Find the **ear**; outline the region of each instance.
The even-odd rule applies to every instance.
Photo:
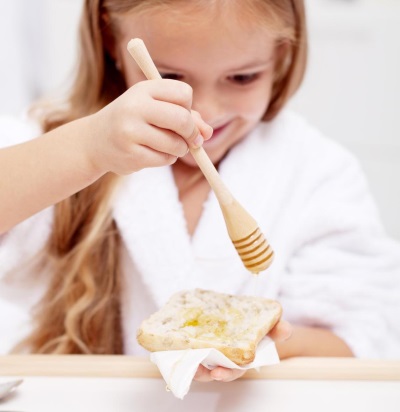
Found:
[[[275,55],[276,61],[280,61],[284,59],[289,51],[290,46],[290,42],[287,40],[279,40],[276,45],[275,51]]]
[[[292,47],[289,40],[283,40],[276,43],[275,54],[275,80],[281,79],[287,71],[292,59]]]

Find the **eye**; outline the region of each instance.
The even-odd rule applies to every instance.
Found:
[[[175,73],[162,73],[160,72],[161,77],[164,79],[169,79],[181,81],[183,80],[183,76]]]
[[[229,76],[228,79],[229,80],[234,83],[240,85],[246,85],[251,83],[255,81],[259,78],[260,74],[258,73],[251,73],[249,74],[240,74]]]

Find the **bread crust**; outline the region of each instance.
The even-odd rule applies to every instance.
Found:
[[[281,305],[276,301],[259,297],[229,295],[201,289],[197,289],[190,291],[183,291],[176,294],[158,311],[142,322],[137,334],[137,339],[140,345],[152,352],[158,351],[211,348],[217,349],[238,365],[246,365],[254,360],[257,345],[275,325],[281,317],[282,311]]]

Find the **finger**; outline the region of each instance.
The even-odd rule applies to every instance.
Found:
[[[212,136],[213,132],[213,128],[204,121],[201,117],[200,113],[196,111],[192,110],[191,112],[196,126],[198,129],[204,140],[207,140]]]
[[[211,371],[210,375],[212,379],[218,381],[229,382],[237,379],[242,376],[245,372],[245,370],[235,369],[230,369],[222,367],[217,367]]]
[[[197,148],[201,146],[204,142],[204,140],[208,140],[212,135],[213,131],[212,127],[205,123],[201,117],[200,113],[192,110],[191,114],[194,121],[194,127],[192,133],[190,137],[186,139],[189,147],[193,148]]]
[[[153,99],[166,102],[172,103],[180,106],[186,109],[186,110],[190,110],[192,105],[193,90],[189,84],[180,81],[168,79],[158,79],[156,80],[149,80],[137,83],[134,87],[137,89],[140,88],[145,88],[152,97]]]
[[[191,147],[200,147],[204,140],[197,127],[191,112],[178,105],[160,101],[153,101],[151,110],[145,110],[145,120],[150,124],[159,128],[172,131],[186,140],[187,144]]]
[[[283,320],[280,320],[275,326],[268,334],[268,336],[276,342],[281,342],[287,340],[292,335],[293,329],[292,325],[288,322]]]
[[[135,145],[134,149],[129,153],[125,154],[125,159],[120,161],[118,164],[113,167],[113,171],[120,175],[125,175],[150,167],[157,167],[169,165],[175,163],[178,158],[169,154],[157,151],[148,147],[141,145]]]
[[[182,137],[175,133],[169,130],[165,129],[161,129],[157,127],[152,126],[149,128],[141,131],[139,141],[140,145],[146,146],[154,150],[164,153],[169,154],[176,157],[182,157],[186,155],[188,151],[188,144]]]
[[[196,125],[194,123],[192,132],[190,136],[186,138],[185,139],[187,143],[190,148],[196,148],[200,147],[204,143],[204,139]]]
[[[146,146],[139,145],[136,150],[134,163],[140,166],[140,169],[152,167],[160,167],[173,164],[177,161],[178,157],[164,152],[158,151]],[[138,163],[138,158],[140,159]]]
[[[211,376],[210,372],[212,372],[210,370],[206,368],[202,365],[199,365],[199,366],[193,379],[199,382],[210,382],[214,380]]]

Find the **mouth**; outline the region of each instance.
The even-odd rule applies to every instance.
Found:
[[[227,123],[223,125],[215,128],[213,130],[213,134],[211,138],[207,141],[211,141],[213,140],[223,133],[224,130],[228,127],[229,123]]]

